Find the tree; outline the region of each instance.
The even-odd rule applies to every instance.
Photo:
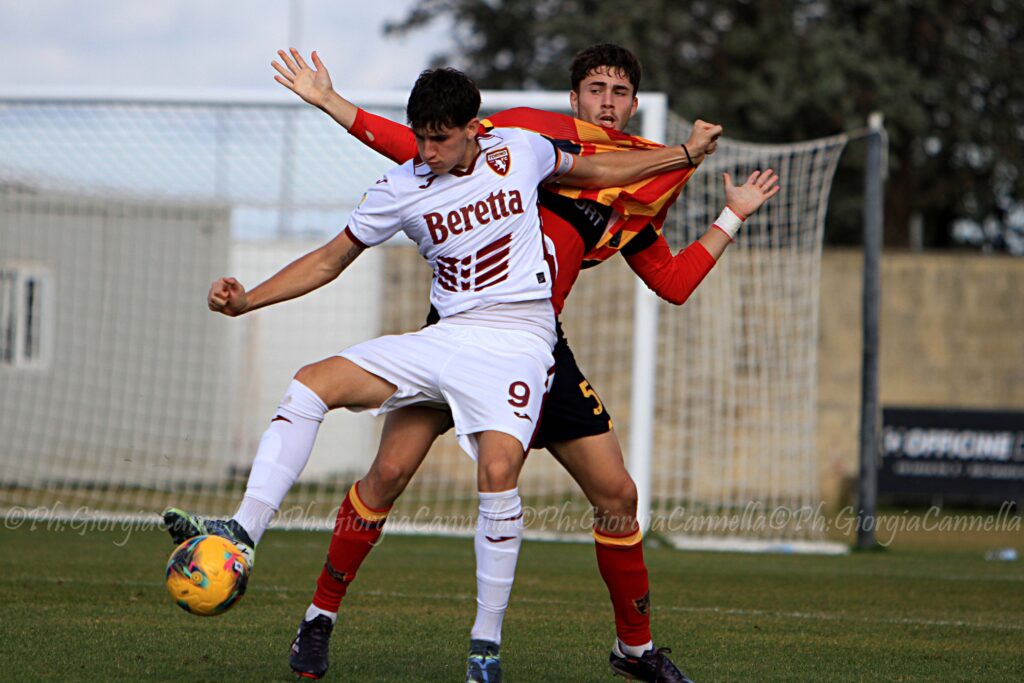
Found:
[[[456,54],[437,54],[435,61],[461,66],[485,88],[566,88],[568,65],[576,51],[595,42],[618,42],[637,52],[645,67],[643,88],[669,92],[671,106],[679,115],[721,121],[730,136],[763,142],[806,139],[862,127],[871,110],[884,112],[891,145],[886,214],[886,242],[892,245],[907,244],[907,227],[915,213],[922,218],[929,246],[950,246],[955,225],[986,226],[985,243],[1000,249],[1024,240],[1024,80],[1016,72],[1024,62],[1024,4],[1014,0],[888,0],[730,0],[683,3],[657,0],[610,3],[593,0],[419,0],[405,19],[387,28],[390,33],[408,32],[444,16],[456,26]],[[829,222],[829,240],[849,243],[859,238],[859,161],[855,147],[842,167]]]

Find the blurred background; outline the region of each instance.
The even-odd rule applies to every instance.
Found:
[[[1024,61],[1024,5],[1006,0],[893,0],[887,3],[852,0],[726,0],[721,2],[640,0],[622,4],[574,0],[402,0],[358,5],[318,0],[260,2],[179,0],[152,3],[43,0],[0,5],[0,58],[9,67],[0,74],[0,86],[37,86],[127,88],[272,89],[269,62],[278,46],[294,43],[305,52],[318,48],[340,89],[408,88],[423,67],[444,63],[464,68],[486,89],[567,88],[567,66],[574,52],[594,42],[618,42],[634,50],[644,65],[643,89],[666,92],[676,114],[721,122],[731,137],[753,141],[795,141],[862,127],[869,111],[883,111],[891,142],[889,190],[886,199],[886,244],[914,249],[966,247],[1024,255],[1024,81],[1014,75]],[[859,176],[856,150],[843,160],[827,225],[827,244],[856,244],[859,239],[859,201],[843,188]]]
[[[862,127],[870,111],[884,111],[891,144],[886,212],[886,244],[917,249],[969,246],[1024,256],[1024,83],[1016,72],[1024,61],[1024,4],[1000,0],[942,2],[925,0],[726,0],[721,2],[640,0],[622,4],[592,1],[515,1],[421,0],[401,21],[387,24],[389,33],[412,37],[453,21],[455,40],[447,49],[437,51],[433,62],[460,64],[488,88],[566,87],[566,66],[575,52],[593,42],[618,42],[635,50],[644,65],[644,88],[669,93],[671,108],[682,116],[722,122],[729,136],[759,142],[804,140]],[[852,244],[860,241],[858,204],[843,187],[857,174],[858,158],[851,153],[840,170],[826,233],[827,244]]]

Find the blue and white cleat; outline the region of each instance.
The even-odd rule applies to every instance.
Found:
[[[494,642],[483,640],[471,640],[470,651],[467,661],[466,683],[501,683],[502,675],[499,651],[500,646]]]
[[[248,562],[251,570],[254,560],[254,544],[245,529],[235,520],[226,520],[210,519],[197,515],[192,514],[178,508],[170,507],[163,511],[163,519],[167,530],[171,537],[174,544],[179,545],[189,539],[197,536],[208,535],[220,536],[229,540],[238,548]]]

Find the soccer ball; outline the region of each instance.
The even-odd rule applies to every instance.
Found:
[[[203,616],[212,616],[224,613],[244,595],[251,567],[249,562],[236,545],[226,538],[213,535],[205,535],[192,538],[179,545],[172,553],[166,566],[166,585],[172,597],[180,607],[190,613]]]

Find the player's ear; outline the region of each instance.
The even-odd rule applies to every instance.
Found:
[[[579,118],[578,105],[578,93],[574,90],[570,90],[569,99],[570,107],[573,113],[574,117]]]
[[[467,138],[471,140],[476,137],[479,131],[480,127],[480,122],[478,118],[474,118],[465,127]]]
[[[639,103],[638,98],[634,94],[632,106],[630,112],[630,118],[632,118],[636,113],[638,109],[638,105]]]

